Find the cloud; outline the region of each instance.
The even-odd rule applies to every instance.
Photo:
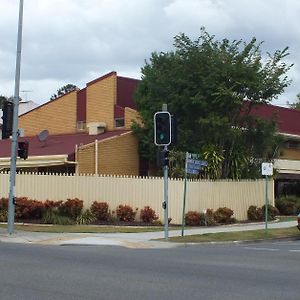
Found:
[[[201,26],[205,26],[206,30],[217,38],[242,39],[248,41],[254,36],[260,41],[265,41],[263,49],[270,52],[290,46],[290,55],[289,60],[295,63],[295,67],[288,73],[294,82],[283,96],[290,98],[300,90],[299,66],[300,36],[300,22],[298,17],[300,13],[300,2],[296,0],[251,0],[127,0],[42,0],[24,0],[23,40],[21,77],[23,89],[35,91],[30,94],[31,98],[40,103],[44,102],[61,86],[68,83],[74,83],[83,88],[86,82],[115,69],[121,76],[140,77],[140,70],[153,51],[167,51],[172,49],[173,37],[182,31],[194,39],[199,35]],[[18,1],[1,0],[0,23],[0,93],[9,95],[13,92],[18,14]]]

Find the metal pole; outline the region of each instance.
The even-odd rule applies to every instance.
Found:
[[[168,239],[168,222],[169,224],[168,217],[168,165],[166,164],[163,169],[164,171],[164,235],[165,239]],[[164,146],[164,151],[168,151],[168,147],[166,146]]]
[[[186,198],[187,182],[187,168],[188,154],[190,153],[186,152],[185,163],[185,169],[184,186],[184,192],[183,203],[182,220],[182,225],[181,236],[184,236],[185,218],[185,212]]]
[[[18,27],[17,50],[16,61],[15,82],[15,86],[13,102],[14,107],[13,114],[12,142],[11,145],[11,154],[10,177],[9,202],[8,211],[8,233],[11,234],[14,232],[14,225],[15,203],[15,189],[16,167],[17,146],[18,132],[18,116],[19,100],[20,78],[21,53],[22,41],[22,34],[23,12],[23,0],[20,0],[19,5],[19,18]]]
[[[265,179],[265,232],[267,235],[268,225],[268,177],[266,174]]]

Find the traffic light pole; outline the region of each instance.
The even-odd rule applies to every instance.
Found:
[[[168,239],[168,222],[169,224],[168,215],[168,164],[164,164],[163,170],[164,180],[164,202],[163,206],[164,210],[164,238],[167,239]],[[164,151],[168,151],[168,146],[164,146]]]
[[[15,189],[16,167],[17,150],[18,140],[17,142],[18,136],[18,118],[19,100],[20,78],[21,53],[22,39],[22,33],[23,11],[23,0],[20,0],[19,7],[18,37],[17,42],[16,70],[15,75],[15,88],[13,102],[14,107],[13,114],[12,142],[11,145],[11,154],[10,177],[9,202],[8,209],[8,233],[11,234],[14,232],[14,226],[15,204],[15,195],[16,197]]]

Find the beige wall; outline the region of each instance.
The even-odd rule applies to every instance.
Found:
[[[31,136],[39,134],[42,130],[47,129],[49,132],[49,134],[55,134],[76,133],[76,108],[77,92],[73,91],[55,100],[53,100],[44,105],[41,106],[30,112],[19,117],[19,128],[23,128],[25,132],[25,136]]]
[[[92,122],[105,122],[107,126],[107,130],[109,131],[114,129],[114,104],[116,103],[117,77],[116,73],[111,73],[111,75],[107,77],[100,80],[94,82],[87,86],[87,108],[86,112],[87,116],[86,121],[87,123]]]
[[[98,174],[121,175],[139,175],[139,169],[138,142],[132,131],[112,138],[97,142],[98,154]],[[96,147],[94,143],[80,147],[79,147],[77,156],[78,162],[78,174],[95,174],[95,159],[96,161],[95,151]]]
[[[156,211],[162,221],[164,212],[161,205],[163,198],[163,182],[162,178],[139,178],[135,177],[131,178],[88,176],[69,176],[26,174],[17,174],[16,181],[16,197],[26,196],[31,199],[42,200],[63,200],[76,197],[84,201],[84,207],[89,208],[93,201],[103,201],[108,203],[111,210],[115,210],[119,204],[126,204],[132,207],[141,209],[148,205]],[[254,181],[203,181],[187,182],[186,212],[192,209],[201,212],[207,208],[216,209],[223,206],[233,209],[235,217],[240,220],[247,220],[247,210],[251,204],[261,207],[265,202],[265,183],[263,179]],[[181,180],[169,180],[169,215],[172,219],[172,224],[180,224],[182,215],[183,191],[183,186],[184,182]],[[8,184],[9,178],[9,174],[0,174],[0,197],[7,197],[9,188]],[[269,203],[274,204],[274,186],[272,180],[269,185]]]

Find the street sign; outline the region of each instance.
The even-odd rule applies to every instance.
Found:
[[[271,163],[262,163],[262,175],[267,176],[272,176],[273,174],[273,164]]]
[[[192,153],[188,153],[186,163],[186,172],[190,174],[199,174],[199,171],[203,169],[203,167],[207,166],[207,161],[203,160],[200,160],[200,156],[197,154]]]

